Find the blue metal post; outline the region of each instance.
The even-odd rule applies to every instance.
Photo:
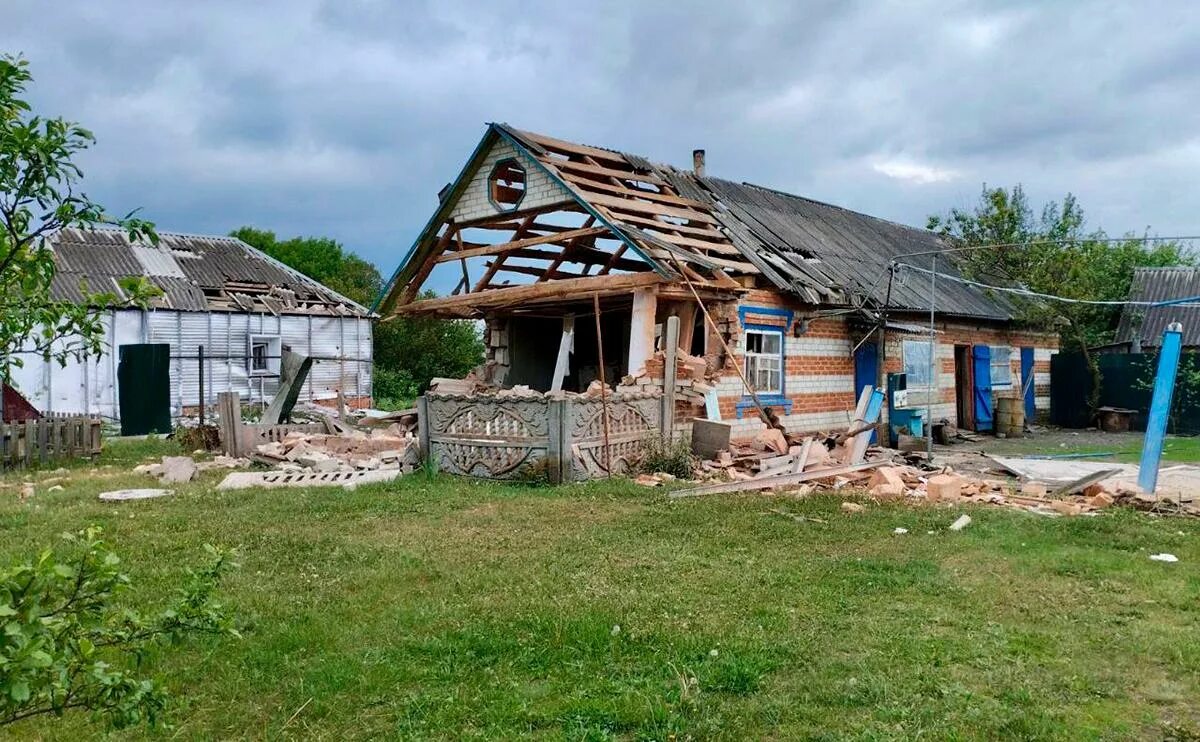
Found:
[[[1155,490],[1178,365],[1180,359],[1182,326],[1178,323],[1171,323],[1164,333],[1160,351],[1158,367],[1152,397],[1139,470],[1138,484],[1146,493],[1153,493]]]

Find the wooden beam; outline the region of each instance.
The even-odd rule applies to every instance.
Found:
[[[622,164],[629,165],[628,161],[621,155],[616,152],[586,145],[578,144],[555,138],[521,130],[520,134],[546,149],[568,154],[590,156]]]
[[[581,274],[555,270],[548,267],[527,266],[507,264],[498,269],[498,272],[505,272],[516,273],[535,276],[541,280],[546,277],[557,279],[571,279],[585,277]]]
[[[662,215],[697,222],[717,224],[717,220],[706,212],[697,210],[691,210],[612,196],[589,191],[581,186],[577,186],[580,190],[581,196],[594,205],[598,205],[655,216]]]
[[[628,222],[643,227],[648,227],[658,230],[663,230],[667,229],[677,232],[682,235],[728,241],[728,237],[716,229],[715,225],[705,224],[699,226],[683,225],[665,221],[642,215],[628,214],[621,216],[621,221]]]
[[[456,296],[440,297],[413,302],[397,309],[396,314],[430,313],[445,310],[465,309],[469,310],[529,301],[562,298],[577,294],[584,295],[593,292],[616,293],[658,284],[667,280],[653,272],[607,275],[498,288]]]
[[[499,268],[504,263],[506,256],[502,255],[491,263],[478,283],[474,286],[474,291],[479,291],[489,285],[491,280]],[[534,213],[526,216],[519,224],[511,236],[510,240],[520,239],[523,235],[535,221],[538,214]]]
[[[400,296],[400,304],[406,304],[411,303],[419,292],[421,286],[428,277],[436,263],[433,258],[444,251],[457,232],[458,227],[452,222],[447,222],[446,231],[438,240],[429,258],[426,259],[417,272],[404,289]]]
[[[544,244],[554,243],[583,236],[593,236],[603,234],[609,231],[607,227],[591,227],[577,229],[555,234],[544,235],[512,241],[505,243],[443,254],[436,258],[437,263],[486,255],[502,254],[526,247]]]
[[[557,160],[551,159],[544,162],[561,170],[569,170],[607,177],[614,177],[619,179],[650,183],[657,185],[666,185],[665,181],[652,173],[638,173],[631,170],[626,171],[613,169],[570,160]]]
[[[559,211],[577,212],[583,210],[576,201],[570,199],[550,204],[511,211],[455,222],[460,229],[479,227],[480,225],[500,223],[501,221],[515,219],[522,219],[530,215],[537,215]]]
[[[553,261],[548,268],[547,273],[537,280],[541,281],[546,280],[549,275],[557,271],[568,254],[574,251],[582,237],[576,237],[571,240],[561,252],[555,261]],[[595,220],[595,216],[589,216],[587,220],[583,226],[586,228],[591,227]],[[587,273],[586,268],[584,273]]]
[[[618,185],[602,181],[589,179],[582,179],[568,174],[567,177],[572,183],[576,183],[584,187],[593,187],[615,195],[624,196],[632,198],[642,198],[670,205],[709,210],[709,205],[702,202],[664,192],[656,192],[631,188],[624,185]]]

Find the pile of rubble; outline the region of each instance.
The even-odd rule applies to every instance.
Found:
[[[336,434],[289,433],[282,440],[258,445],[252,459],[281,471],[344,472],[393,469],[409,472],[419,464],[418,446],[412,430],[393,423],[387,427],[369,430],[349,429]]]
[[[864,445],[856,428],[843,433],[800,437],[769,427],[749,443],[732,443],[713,458],[697,462],[693,474],[701,486],[673,491],[671,497],[772,490],[801,495],[847,488],[865,490],[874,500],[940,504],[984,504],[1020,509],[1048,516],[1071,516],[1087,514],[1115,505],[1200,517],[1200,466],[1172,466],[1160,469],[1158,495],[1147,494],[1137,486],[1137,466],[1091,462],[981,457],[986,463],[981,470],[928,465],[924,454]],[[660,474],[645,474],[638,478],[638,483],[651,487],[673,479]]]

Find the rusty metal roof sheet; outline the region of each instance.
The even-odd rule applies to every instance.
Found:
[[[164,292],[151,305],[189,311],[243,311],[230,297],[231,292],[255,291],[269,297],[280,292],[294,292],[296,302],[265,301],[256,311],[290,314],[338,314],[366,316],[370,313],[361,306],[234,237],[160,232],[158,245],[131,243],[125,231],[107,228],[89,229],[69,228],[58,231],[49,239],[58,267],[50,288],[53,299],[81,303],[89,293],[108,292],[123,300],[118,279],[143,275]]]

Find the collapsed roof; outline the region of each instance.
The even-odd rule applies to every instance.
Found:
[[[220,311],[282,314],[313,314],[367,317],[369,310],[232,236],[228,237],[159,232],[159,243],[131,242],[126,231],[109,228],[84,229],[70,227],[56,232],[48,239],[57,267],[50,290],[53,300],[83,303],[89,294],[104,292],[126,299],[118,280],[141,275],[164,292],[149,302],[149,307],[187,311]]]
[[[830,306],[885,306],[894,310],[928,311],[930,304],[926,274],[902,271],[900,280],[889,281],[889,267],[895,258],[947,248],[937,234],[768,188],[711,177],[655,163],[636,155],[566,141],[492,123],[458,179],[442,193],[440,207],[414,244],[376,305],[383,314],[405,311],[480,309],[499,306],[501,298],[487,293],[502,288],[526,298],[535,296],[533,289],[517,290],[495,280],[498,271],[534,275],[537,282],[566,279],[585,292],[587,279],[618,272],[615,268],[654,273],[667,281],[683,279],[711,288],[741,286],[736,277],[756,276],[808,303]],[[942,314],[998,320],[1012,319],[1016,311],[1006,298],[954,281],[940,282],[935,307]],[[463,278],[452,298],[419,301],[417,294],[437,262],[461,261]],[[482,217],[462,207],[459,199],[469,200],[494,151],[505,148],[514,153],[506,159],[491,158],[504,180],[494,181],[487,196],[493,208]],[[511,204],[510,219],[502,225],[514,230],[510,241],[497,244],[465,243],[461,231],[474,227],[491,228]],[[575,210],[588,219],[572,229],[541,222],[541,215],[555,208]],[[466,260],[489,256],[484,278],[474,283]],[[959,275],[951,260],[937,262],[938,273]],[[906,257],[903,263],[928,268],[932,258]],[[612,240],[615,250],[603,253],[594,240]],[[537,208],[517,208],[532,191]],[[564,261],[583,266],[574,272],[562,271]],[[619,283],[609,277],[611,285],[626,289],[633,279]],[[545,247],[562,247],[562,253],[545,251]],[[536,171],[525,178],[526,165]]]

